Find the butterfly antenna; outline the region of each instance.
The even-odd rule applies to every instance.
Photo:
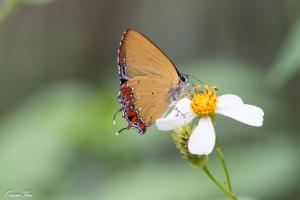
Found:
[[[116,121],[115,123],[115,119],[118,113],[121,112],[122,109],[120,109],[114,114],[113,119],[113,123],[115,126]]]
[[[127,127],[120,129],[119,131],[114,134],[117,136],[123,131],[129,128]]]
[[[187,76],[197,81],[202,85],[206,85],[206,83],[205,83],[199,79],[195,76],[190,74],[187,74]]]

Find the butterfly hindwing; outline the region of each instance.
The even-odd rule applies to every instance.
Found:
[[[156,119],[160,118],[166,111],[167,107],[170,102],[169,97],[169,90],[170,86],[169,82],[163,80],[158,76],[145,77],[143,76],[139,76],[134,78],[133,78],[128,81],[128,85],[133,89],[134,107],[138,112],[140,117],[144,120],[145,124],[150,125],[154,123]]]

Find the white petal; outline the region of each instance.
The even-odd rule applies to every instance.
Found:
[[[263,125],[263,119],[264,113],[262,109],[256,106],[247,104],[243,104],[241,105],[235,105],[229,106],[222,108],[217,108],[215,112],[229,117],[241,122],[252,126],[256,126],[258,127]]]
[[[211,119],[208,117],[202,117],[199,121],[198,125],[194,130],[192,134],[189,139],[188,146],[189,151],[191,154],[200,155],[206,155],[210,154],[213,150],[215,143],[216,137],[214,128]]]
[[[218,99],[217,108],[222,108],[230,106],[234,106],[243,104],[243,102],[241,98],[239,96],[231,94],[224,94],[226,95],[219,96]]]
[[[156,126],[157,126],[159,130],[166,131],[174,130],[176,128],[180,126],[182,126],[191,122],[195,116],[190,107],[190,102],[191,102],[188,98],[184,98],[180,100],[179,100],[177,104],[176,105],[176,109],[173,109],[170,114],[168,114],[165,118],[161,118],[156,120]]]

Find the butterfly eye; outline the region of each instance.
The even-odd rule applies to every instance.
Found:
[[[180,76],[180,80],[183,82],[187,82],[187,78],[186,75],[182,74]]]

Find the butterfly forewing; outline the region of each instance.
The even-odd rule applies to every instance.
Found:
[[[151,75],[155,76],[159,76],[172,84],[172,88],[176,86],[178,82],[178,73],[175,67],[171,61],[167,57],[159,48],[143,35],[133,30],[129,29],[125,33],[121,41],[119,52],[119,66],[125,65],[127,68],[127,72],[130,78],[137,76],[147,76]]]

